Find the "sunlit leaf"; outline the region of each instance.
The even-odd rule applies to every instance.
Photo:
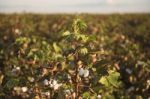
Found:
[[[62,51],[60,47],[56,44],[56,42],[53,43],[53,47],[56,53],[57,52],[61,52]]]
[[[110,85],[106,77],[104,76],[105,77],[101,77],[99,81],[99,83],[100,83],[106,86],[106,87],[110,86]]]
[[[82,98],[85,99],[90,99],[90,93],[89,92],[85,92],[82,94]]]
[[[79,51],[80,53],[85,55],[86,54],[88,53],[88,49],[85,47],[83,47],[79,49]]]
[[[69,36],[71,33],[68,31],[67,31],[63,33],[62,36]]]

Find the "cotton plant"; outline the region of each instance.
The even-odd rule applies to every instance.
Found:
[[[63,32],[60,37],[60,41],[48,41],[43,38],[39,38],[34,36],[28,37],[20,37],[15,40],[14,44],[16,47],[16,53],[11,53],[15,56],[11,62],[11,66],[12,70],[10,71],[11,75],[12,73],[11,80],[5,81],[7,82],[5,87],[9,90],[13,89],[13,96],[21,95],[26,98],[33,98],[40,99],[44,97],[47,98],[52,98],[56,97],[61,99],[63,98],[78,99],[82,98],[84,99],[91,98],[100,99],[105,95],[102,95],[106,92],[100,90],[103,88],[107,88],[105,90],[110,89],[106,87],[111,87],[109,92],[113,92],[111,88],[116,87],[114,84],[120,85],[119,81],[119,73],[114,70],[113,72],[109,72],[112,70],[107,70],[108,75],[104,75],[100,73],[97,69],[99,65],[99,53],[100,51],[94,47],[92,47],[94,43],[95,39],[95,35],[88,35],[83,33],[87,26],[81,19],[76,19],[73,23],[72,28],[68,31]],[[103,71],[103,68],[99,69]],[[18,77],[20,79],[15,79]],[[106,80],[109,79],[109,82]],[[19,76],[23,76],[22,78]],[[94,87],[97,86],[97,88]],[[109,68],[104,68],[107,69]],[[8,75],[9,77],[9,72]]]
[[[74,29],[71,31],[67,31],[63,33],[62,34],[62,42],[55,42],[53,43],[53,47],[55,54],[57,57],[54,58],[54,61],[59,61],[55,64],[57,68],[56,69],[52,75],[56,76],[56,79],[53,79],[48,80],[48,85],[53,91],[57,93],[61,92],[61,88],[62,89],[67,93],[64,93],[64,95],[67,99],[67,97],[76,98],[84,98],[87,93],[90,95],[92,95],[94,97],[100,98],[100,94],[94,91],[94,89],[89,85],[91,84],[93,84],[89,81],[95,78],[91,76],[93,76],[92,73],[94,72],[93,65],[95,65],[96,64],[98,60],[97,55],[100,53],[97,53],[98,51],[92,49],[89,45],[89,43],[93,42],[95,40],[93,37],[93,35],[87,35],[83,33],[85,28],[87,27],[85,23],[81,20],[80,19],[76,19],[74,22],[72,28]],[[61,80],[59,81],[63,83],[58,83],[59,79],[58,80],[55,80],[60,77],[58,76],[57,76],[60,72],[65,73],[67,74],[67,78],[69,82],[67,84],[65,80]],[[68,49],[64,48],[62,48],[62,44],[63,45],[67,46]],[[70,88],[65,88],[64,85],[68,86]],[[63,62],[65,63],[64,65],[68,65],[63,67]],[[116,84],[118,79],[116,77],[116,81],[113,82],[116,82]],[[70,64],[68,64],[68,62],[73,62]],[[69,52],[69,50],[72,50],[72,52]],[[62,54],[65,54],[63,57]],[[47,85],[47,81],[46,79],[46,83]],[[102,83],[103,85],[103,82],[99,82]],[[70,89],[70,93],[69,91]]]

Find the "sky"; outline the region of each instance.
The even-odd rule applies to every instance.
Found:
[[[19,12],[17,13],[24,12],[41,13],[126,13],[133,12],[146,13],[144,12],[150,13],[150,0],[0,0],[0,12],[10,13]]]

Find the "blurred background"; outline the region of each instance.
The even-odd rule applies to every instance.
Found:
[[[23,12],[40,13],[149,13],[150,11],[150,0],[0,0],[0,12],[3,13],[3,12],[6,13]]]

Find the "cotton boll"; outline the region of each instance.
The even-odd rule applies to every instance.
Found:
[[[30,82],[34,82],[35,79],[32,77],[28,77],[28,79]]]
[[[87,77],[89,76],[89,70],[85,69],[84,71],[84,75],[82,76]]]
[[[44,85],[47,86],[49,85],[49,82],[46,78],[43,82]]]
[[[14,31],[15,34],[20,35],[21,33],[20,29],[16,28]]]
[[[45,92],[46,97],[47,96],[50,96],[50,92]]]
[[[49,82],[50,87],[54,89],[54,90],[58,90],[58,88],[63,84],[58,84],[57,80],[53,79],[52,78]]]
[[[132,72],[132,70],[128,68],[127,67],[126,72],[129,74],[133,73]]]
[[[56,80],[53,80],[52,83],[54,86],[58,83],[57,82]]]
[[[135,89],[132,85],[131,87],[127,89],[127,93],[128,91],[129,93]]]
[[[76,95],[76,93],[74,91],[72,94],[73,99],[75,99]]]
[[[84,70],[85,69],[81,68],[79,70],[79,75],[82,76],[84,75]]]
[[[15,75],[17,71],[15,68],[11,70],[12,74]]]
[[[27,92],[28,88],[27,87],[23,87],[21,88],[22,92]]]
[[[52,89],[53,87],[53,85],[51,83],[49,84]]]
[[[102,96],[101,95],[97,95],[97,99],[101,99]]]
[[[147,80],[147,85],[149,85],[150,87],[150,80]]]
[[[20,91],[22,89],[19,87],[14,87],[13,89],[16,91]]]
[[[64,91],[66,92],[65,93],[68,95],[72,94],[70,93],[72,92],[68,89]]]
[[[55,85],[54,85],[53,89],[55,90],[59,90],[57,89],[63,84],[57,84]]]
[[[67,94],[65,95],[66,99],[69,95]]]
[[[70,81],[71,77],[68,73],[67,77]]]
[[[11,71],[11,75],[16,76],[18,76],[20,72],[20,67],[16,67],[18,68],[13,68]]]
[[[147,83],[150,84],[150,80],[147,80]]]
[[[20,67],[16,67],[16,70],[20,70]]]
[[[49,81],[49,84],[51,88],[55,86],[57,83],[57,81],[52,79]]]

